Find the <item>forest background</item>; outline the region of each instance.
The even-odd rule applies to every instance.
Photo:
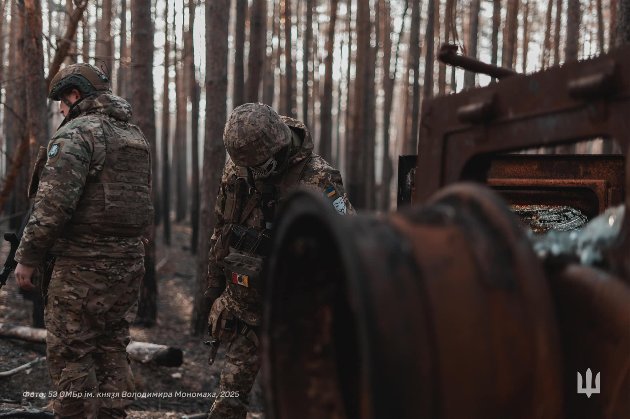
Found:
[[[152,145],[155,224],[150,234],[146,262],[147,271],[140,300],[139,323],[154,326],[158,314],[155,248],[156,234],[167,247],[171,242],[172,222],[191,225],[190,251],[196,255],[196,288],[190,331],[194,336],[205,332],[209,307],[204,296],[209,240],[214,223],[213,209],[226,153],[221,138],[228,113],[242,102],[266,102],[280,113],[302,119],[312,132],[317,152],[341,170],[352,203],[361,210],[388,210],[395,204],[397,156],[416,153],[420,111],[424,100],[493,82],[490,78],[439,64],[435,57],[441,43],[456,43],[463,53],[525,74],[603,53],[630,40],[630,0],[204,0],[0,0],[0,207],[4,213],[1,221],[17,229],[29,205],[25,191],[38,147],[47,143],[62,119],[56,103],[45,99],[49,81],[64,63],[85,62],[95,64],[111,77],[113,92],[129,100],[134,109],[134,118]],[[577,152],[611,152],[601,140]]]

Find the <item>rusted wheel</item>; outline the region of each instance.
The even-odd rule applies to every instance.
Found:
[[[317,198],[302,192],[292,198],[281,215],[267,277],[263,353],[270,416],[280,418],[552,418],[561,417],[561,388],[556,327],[542,267],[529,247],[516,219],[494,193],[480,186],[456,185],[441,192],[425,207],[386,217],[365,216],[339,217]]]
[[[565,385],[566,417],[577,419],[599,419],[630,418],[630,286],[620,278],[596,268],[572,264],[549,277],[554,297],[562,345]],[[589,397],[576,391],[576,376],[578,372],[583,376],[583,388],[594,387],[595,374],[600,373],[600,393]],[[593,380],[587,381],[586,374],[587,369],[591,369]]]

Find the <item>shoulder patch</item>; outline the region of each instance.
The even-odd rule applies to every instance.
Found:
[[[63,145],[63,142],[58,142],[60,143],[56,143],[51,146],[48,152],[48,158],[51,159],[55,158],[59,153]]]
[[[338,213],[342,215],[347,215],[347,209],[344,198],[343,196],[340,196],[336,189],[333,185],[328,185],[324,190],[324,195],[331,201],[333,206]]]

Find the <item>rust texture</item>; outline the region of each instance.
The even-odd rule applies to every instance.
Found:
[[[435,196],[427,206],[380,218],[371,216],[338,217],[307,193],[293,197],[281,216],[269,272],[263,345],[270,415],[279,418],[489,418],[555,418],[563,416],[559,342],[550,295],[542,269],[514,215],[493,192],[478,184],[455,185]]]
[[[418,161],[412,203],[421,204],[445,185],[462,180],[473,180],[497,185],[496,178],[490,178],[493,159],[499,154],[534,148],[567,144],[582,140],[602,137],[614,139],[626,158],[630,146],[629,128],[630,96],[630,47],[626,46],[606,55],[586,61],[570,63],[528,76],[517,75],[485,87],[427,101],[423,108],[418,148]],[[591,158],[577,158],[572,162],[557,166],[557,174],[565,172],[574,178],[532,182],[532,186],[540,196],[545,189],[574,196],[571,200],[600,211],[603,206],[617,203],[619,197],[630,208],[630,158],[623,163],[609,161],[610,166],[600,161],[599,170],[589,169]],[[630,283],[630,218],[627,214],[617,247],[609,252],[610,261],[614,271]],[[522,192],[527,182],[515,180],[508,186]],[[520,165],[520,173],[531,171],[532,164]],[[620,175],[624,178],[621,184],[617,183]],[[619,170],[619,164],[624,164],[624,170]]]
[[[262,338],[265,389],[269,417],[284,419],[300,418],[365,419],[453,419],[546,418],[605,419],[630,417],[630,210],[630,136],[630,46],[610,55],[528,76],[514,75],[494,85],[424,102],[417,160],[405,155],[399,174],[399,204],[414,204],[394,214],[339,217],[315,195],[300,191],[288,200],[276,224],[273,249],[267,266]],[[602,261],[587,267],[578,259],[542,259],[534,253],[532,243],[509,206],[562,209],[559,219],[591,219],[612,205],[627,205],[616,243],[614,235],[601,251]],[[520,150],[567,144],[600,137],[615,139],[623,155],[535,155],[513,154]],[[576,392],[576,374],[589,368],[602,374],[601,394],[590,398]]]

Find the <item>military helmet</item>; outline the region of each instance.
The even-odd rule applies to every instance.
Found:
[[[290,128],[282,122],[281,118],[270,106],[259,103],[248,103],[237,107],[232,112],[226,124],[223,137],[225,146],[230,157],[236,165],[254,168],[268,163],[280,150],[291,144],[292,134]]]
[[[69,89],[74,88],[80,91],[83,95],[87,95],[97,91],[107,91],[110,89],[108,77],[100,70],[94,66],[86,63],[70,64],[65,67],[56,74],[49,85],[49,91],[48,98],[56,101],[61,100],[61,95]]]

